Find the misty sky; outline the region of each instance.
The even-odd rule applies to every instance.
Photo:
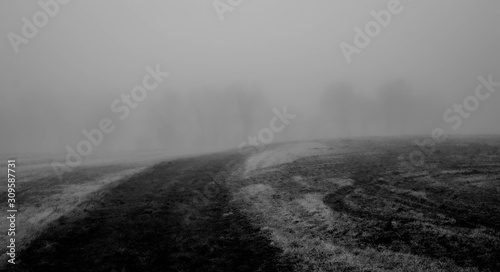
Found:
[[[462,0],[422,1],[401,0],[402,12],[393,16],[390,24],[348,64],[339,46],[343,41],[353,45],[355,27],[363,28],[373,18],[369,11],[387,9],[388,0],[372,1],[294,0],[244,1],[220,21],[211,1],[192,0],[150,1],[128,0],[74,0],[60,7],[60,11],[26,44],[21,44],[17,55],[7,37],[10,32],[21,35],[22,17],[30,19],[40,8],[36,1],[0,0],[0,152],[64,152],[66,145],[75,146],[83,137],[81,131],[95,129],[102,118],[111,118],[118,129],[105,137],[101,150],[109,151],[162,148],[177,153],[208,149],[232,148],[268,125],[273,109],[286,107],[299,116],[278,138],[284,140],[345,136],[343,129],[349,126],[354,135],[365,136],[404,133],[429,135],[434,128],[441,127],[450,133],[479,134],[500,133],[500,93],[493,93],[491,98],[480,102],[479,109],[454,132],[443,118],[443,113],[455,103],[462,103],[474,90],[479,83],[477,76],[493,74],[493,80],[500,81],[500,0],[473,1]],[[120,121],[110,107],[111,102],[141,83],[146,73],[145,67],[158,65],[170,74],[127,119]],[[342,85],[343,81],[355,93],[356,109],[332,110],[324,92]],[[381,89],[401,81],[409,98],[401,104],[397,97],[384,104]],[[241,125],[235,113],[247,106],[251,116],[240,115],[254,120],[250,126]],[[349,125],[329,125],[336,120],[331,115],[358,116],[348,119]],[[399,115],[404,111],[406,117],[387,125],[387,115]],[[393,103],[400,105],[391,113],[380,113]]]

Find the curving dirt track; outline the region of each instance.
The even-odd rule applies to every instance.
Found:
[[[283,260],[280,249],[271,245],[271,241],[250,224],[246,217],[230,204],[230,195],[223,183],[215,184],[209,174],[215,174],[223,170],[228,162],[239,162],[243,159],[240,155],[226,153],[161,163],[103,190],[100,198],[89,205],[57,220],[53,223],[21,253],[19,263],[13,271],[212,271],[290,271],[290,265]]]
[[[298,271],[500,271],[500,158],[498,138],[485,139],[465,138],[453,139],[438,146],[436,152],[426,159],[430,162],[422,168],[409,169],[397,159],[401,155],[410,154],[414,149],[413,140],[409,138],[328,141],[317,144],[303,144],[290,148],[286,145],[277,146],[250,158],[247,162],[248,177],[242,181],[246,186],[240,189],[236,195],[243,210],[253,218],[259,218],[255,224],[271,233],[272,238],[288,257],[298,260],[294,268]]]
[[[409,154],[414,148],[412,139],[403,138],[383,139],[369,139],[277,144],[251,156],[244,156],[229,152],[182,159],[159,163],[131,177],[112,183],[100,190],[93,199],[53,222],[20,255],[20,262],[12,271],[307,271],[500,271],[500,139],[453,139],[437,147],[436,152],[427,158],[429,163],[423,168],[409,169],[397,159],[402,154]]]

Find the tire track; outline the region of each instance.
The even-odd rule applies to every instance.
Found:
[[[281,257],[281,249],[271,246],[271,242],[249,223],[248,219],[229,203],[231,196],[223,184],[213,197],[204,199],[203,205],[193,200],[196,192],[212,181],[209,174],[220,171],[230,160],[242,160],[241,155],[228,153],[177,160],[158,164],[140,174],[121,181],[117,186],[110,188],[100,205],[96,205],[86,212],[80,209],[78,213],[63,217],[52,224],[20,254],[20,262],[13,271],[120,271],[124,268],[128,271],[291,271],[290,266]]]

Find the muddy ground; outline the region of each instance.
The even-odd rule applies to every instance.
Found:
[[[377,138],[280,144],[273,145],[252,156],[244,156],[234,151],[162,162],[120,180],[105,185],[72,210],[46,226],[21,253],[14,271],[404,271],[500,271],[500,138],[454,138],[437,146],[435,151],[426,157],[425,164],[418,167],[410,167],[399,159],[416,149],[413,138]]]

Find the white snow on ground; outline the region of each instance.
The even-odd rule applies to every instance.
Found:
[[[86,159],[83,166],[93,171],[92,167],[110,166],[110,169],[100,174],[94,173],[95,177],[87,179],[77,184],[63,182],[57,184],[53,194],[40,194],[36,205],[32,203],[19,203],[19,208],[16,217],[18,217],[16,224],[20,226],[16,232],[16,238],[18,250],[24,247],[44,229],[48,224],[69,213],[84,202],[94,203],[104,196],[99,195],[101,188],[143,171],[150,166],[157,162],[169,158],[164,152],[139,152],[134,156],[117,155],[103,156],[96,156]],[[50,154],[43,154],[39,155],[23,155],[11,156],[16,159],[16,187],[23,188],[28,184],[42,178],[50,178],[56,180],[57,176],[50,164],[55,159],[60,158]],[[3,219],[0,223],[0,229],[8,229],[9,221]],[[8,236],[0,237],[0,244],[6,244]],[[8,186],[1,186],[0,193],[6,193]],[[6,159],[0,165],[0,169],[6,169]],[[127,170],[122,167],[113,167],[123,165],[129,166]],[[12,158],[5,155],[0,155],[1,158]]]
[[[247,177],[253,172],[265,168],[269,168],[283,164],[292,162],[298,159],[305,157],[323,154],[328,150],[327,146],[321,143],[313,142],[307,142],[305,143],[295,143],[285,144],[273,147],[269,147],[265,150],[249,157],[245,163],[245,167],[244,176]]]
[[[52,176],[56,174],[55,170],[51,165],[54,161],[65,165],[65,154],[57,154],[42,153],[38,154],[0,154],[0,170],[7,170],[7,159],[16,159],[16,181],[17,183],[26,182],[30,182],[38,179]],[[171,155],[164,151],[137,151],[139,152],[108,153],[101,153],[90,155],[82,160],[82,164],[78,167],[90,167],[106,165],[128,164],[140,167],[153,164],[157,162],[174,159],[182,156],[177,156]],[[0,189],[0,193],[6,190],[6,185]]]
[[[35,238],[42,229],[50,223],[71,211],[78,205],[87,200],[92,193],[96,192],[104,186],[108,184],[113,183],[140,172],[147,168],[143,166],[103,175],[95,179],[79,184],[74,184],[64,185],[63,190],[59,193],[48,196],[44,198],[41,206],[25,206],[21,208],[17,214],[19,218],[17,224],[22,227],[16,232],[16,237],[18,241],[18,247],[26,245],[31,239]],[[0,226],[3,229],[7,229],[8,221],[1,221]],[[5,243],[4,239],[0,239],[0,242]]]

